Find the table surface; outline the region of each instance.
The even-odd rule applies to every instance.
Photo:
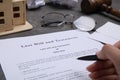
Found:
[[[33,10],[27,10],[27,20],[31,25],[32,23],[33,29],[31,30],[25,31],[17,33],[11,34],[5,36],[1,36],[0,39],[4,39],[16,37],[22,37],[26,36],[37,35],[42,34],[56,32],[61,31],[72,30],[77,28],[73,26],[74,27],[69,26],[57,27],[41,27],[40,20],[41,22],[41,17],[45,14],[49,12],[53,12],[55,11],[60,12],[64,14],[69,14],[69,13],[74,15],[76,20],[78,18],[81,16],[86,15],[82,13],[81,10],[80,6],[81,0],[79,0],[79,1],[78,5],[74,6],[76,7],[72,9],[66,9],[52,6],[47,4],[44,6],[40,8]],[[94,18],[97,23],[95,29],[96,29],[103,25],[107,22],[109,21],[120,25],[120,19],[117,18],[108,14],[104,13],[95,13],[88,15],[89,16],[93,18]],[[113,0],[112,3],[112,7],[116,9],[120,10],[120,0]],[[4,77],[2,73],[2,71],[0,68],[0,80],[4,80]]]
[[[63,13],[64,14],[73,14],[75,17],[75,19],[79,18],[81,16],[86,15],[81,12],[80,4],[82,0],[79,0],[79,1],[78,5],[74,6],[76,7],[72,9],[65,9],[57,7],[55,7],[50,5],[46,5],[40,8],[33,10],[27,10],[27,21],[31,24],[33,25],[33,29],[28,31],[19,32],[19,33],[10,34],[5,36],[1,36],[0,39],[4,39],[8,38],[19,37],[27,36],[36,35],[48,33],[62,31],[75,29],[75,27],[66,26],[60,27],[41,27],[40,21],[41,23],[41,17],[45,14],[49,12],[54,12],[54,11]],[[117,18],[105,13],[94,13],[89,15],[87,16],[89,16],[93,18],[94,18],[97,23],[95,29],[96,29],[101,26],[105,24],[108,21],[110,21],[117,24],[120,24],[120,19]],[[120,0],[113,0],[112,3],[112,7],[116,9],[120,10]]]

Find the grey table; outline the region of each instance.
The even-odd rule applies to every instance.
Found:
[[[7,38],[20,37],[34,35],[49,33],[53,32],[62,31],[68,30],[75,29],[75,27],[63,26],[65,27],[42,27],[40,26],[41,16],[42,16],[46,13],[55,11],[60,12],[66,14],[70,13],[74,15],[75,15],[75,19],[76,19],[81,16],[84,15],[86,15],[81,12],[80,3],[82,0],[79,0],[79,4],[78,5],[77,4],[75,8],[71,9],[67,9],[59,8],[48,5],[45,6],[37,9],[35,10],[27,10],[27,18],[28,22],[32,24],[33,25],[33,29],[28,31],[17,33],[4,36],[1,36],[0,39],[5,39]],[[95,19],[97,23],[96,28],[97,28],[104,24],[108,21],[110,21],[117,24],[120,24],[120,20],[113,17],[110,16],[112,15],[109,15],[101,13],[95,13],[90,15],[88,15]],[[120,0],[113,0],[112,3],[112,7],[114,7],[116,9],[120,10]]]
[[[32,24],[33,25],[33,29],[31,30],[18,33],[8,35],[4,36],[1,36],[0,39],[4,39],[16,37],[21,37],[26,36],[37,35],[42,34],[56,32],[61,31],[72,30],[77,28],[75,27],[66,26],[62,27],[41,27],[40,23],[41,19],[41,15],[42,16],[46,13],[55,11],[60,12],[66,14],[70,13],[74,15],[75,15],[75,19],[79,18],[80,16],[84,15],[86,15],[81,12],[80,4],[81,0],[79,0],[79,4],[78,5],[77,4],[75,8],[71,9],[67,9],[59,8],[48,5],[45,6],[37,9],[35,10],[27,10],[27,18],[28,22]],[[104,13],[93,13],[95,14],[90,14],[89,16],[95,19],[97,23],[96,26],[95,30],[96,29],[98,28],[107,22],[108,21],[110,21],[117,24],[120,24],[120,19],[117,18],[110,15],[108,15]],[[112,7],[116,9],[120,10],[120,0],[113,0],[112,3]],[[2,73],[2,69],[0,69],[0,80],[4,80],[4,77]]]

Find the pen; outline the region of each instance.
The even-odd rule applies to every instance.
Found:
[[[81,60],[92,61],[96,60],[100,61],[104,61],[100,59],[96,56],[98,55],[88,55],[86,56],[79,57],[76,59]]]

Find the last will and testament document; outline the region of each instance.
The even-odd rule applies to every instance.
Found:
[[[92,63],[94,62],[92,61],[87,61],[77,60],[77,58],[81,56],[94,54],[101,49],[102,46],[103,45],[98,42],[92,40],[88,38],[87,39],[88,34],[84,32],[81,32],[77,30],[72,30],[68,31],[65,31],[47,34],[32,36],[27,37],[15,38],[10,39],[0,40],[0,61],[6,80],[91,80],[88,75],[89,73],[88,71],[87,73],[86,67]]]

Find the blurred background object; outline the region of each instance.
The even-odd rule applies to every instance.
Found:
[[[82,0],[81,4],[81,8],[84,13],[89,14],[95,12],[97,12],[104,11],[113,15],[119,18],[120,18],[120,11],[112,8],[111,6],[112,2],[112,0]]]
[[[27,0],[27,8],[30,9],[35,9],[45,5],[45,1],[43,0]]]
[[[47,2],[52,3],[54,5],[65,6],[69,8],[73,8],[78,4],[78,0],[47,0]]]

